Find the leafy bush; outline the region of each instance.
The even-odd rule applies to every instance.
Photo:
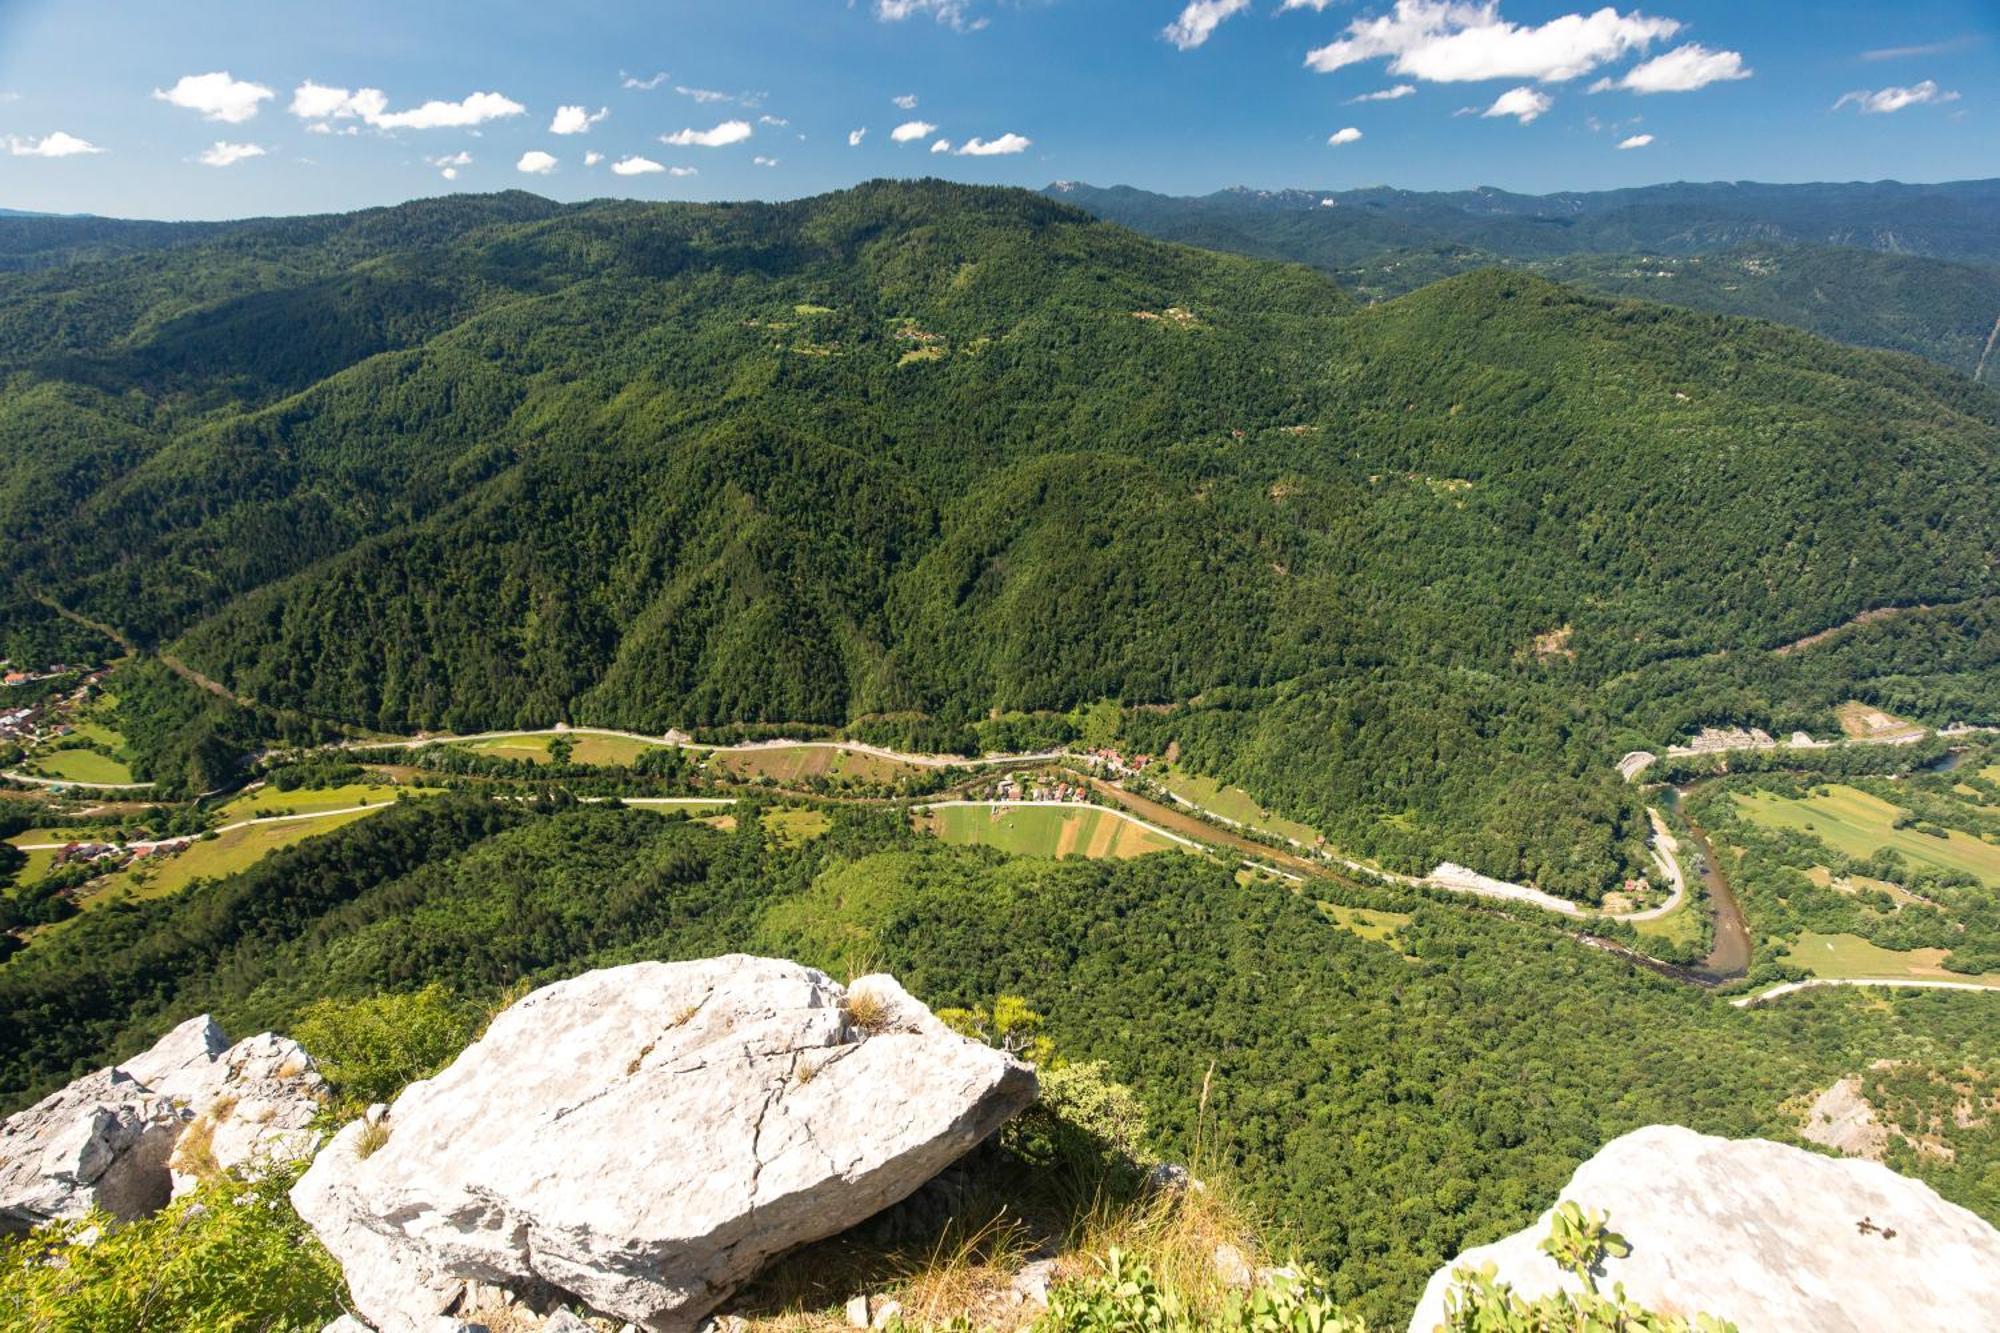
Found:
[[[481,1010],[458,999],[444,985],[434,982],[414,992],[380,994],[358,1000],[321,999],[305,1007],[292,1034],[311,1055],[340,1100],[351,1110],[390,1100],[408,1083],[430,1076],[452,1060],[475,1037],[484,1020]]]
[[[1200,1317],[1183,1295],[1157,1279],[1150,1266],[1113,1247],[1104,1261],[1102,1274],[1060,1286],[1051,1293],[1048,1313],[1034,1325],[1037,1333],[1175,1333],[1209,1330],[1223,1333],[1366,1333],[1365,1321],[1343,1316],[1328,1296],[1323,1278],[1311,1267],[1281,1271],[1248,1293],[1230,1298],[1216,1316]]]
[[[78,1221],[57,1223],[0,1244],[0,1326],[40,1333],[279,1333],[315,1329],[338,1311],[343,1287],[340,1269],[292,1209],[285,1195],[295,1174],[279,1173],[248,1185],[227,1177],[205,1185],[152,1217],[116,1226],[102,1213]]]

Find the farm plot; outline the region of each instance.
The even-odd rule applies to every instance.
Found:
[[[1191,852],[1198,850],[1110,810],[1088,807],[1051,805],[980,805],[940,807],[920,813],[920,825],[945,841],[963,845],[988,845],[1016,855],[1058,859],[1069,856],[1124,859],[1172,850]]]
[[[1825,794],[1798,799],[1762,792],[1735,796],[1741,815],[1767,827],[1807,832],[1847,855],[1863,860],[1884,848],[1895,850],[1911,864],[1969,873],[1990,887],[2000,887],[2000,847],[1958,830],[1946,830],[1943,836],[1893,826],[1903,810],[1887,801],[1852,787],[1837,785],[1825,789]]]

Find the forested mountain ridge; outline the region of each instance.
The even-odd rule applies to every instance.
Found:
[[[1365,311],[1310,270],[1161,245],[1032,193],[892,182],[784,205],[551,205],[527,196],[437,201],[343,219],[244,224],[189,244],[0,279],[0,512],[20,616],[36,592],[177,656],[263,705],[392,730],[593,723],[644,728],[747,720],[840,723],[888,712],[959,722],[998,709],[1059,709],[1103,698],[1172,708],[1153,725],[1366,854],[1417,869],[1442,856],[1589,897],[1633,861],[1644,820],[1606,761],[1625,740],[1762,707],[1822,709],[1824,682],[1738,678],[1704,695],[1725,664],[1884,604],[1962,603],[1994,594],[2000,398],[1912,359],[1853,352],[1779,327],[1586,296],[1522,274],[1475,272]]]
[[[1491,190],[1428,193],[1379,188],[1338,191],[1233,189],[1191,199],[1062,181],[1045,192],[1160,239],[1314,265],[1366,300],[1391,298],[1447,276],[1489,266],[1515,266],[1612,295],[1632,295],[1722,313],[1773,319],[1852,344],[1921,354],[1970,375],[1979,368],[2000,304],[2000,182],[1972,181],[1937,185],[1839,184],[1785,186],[1726,183],[1530,196]]]

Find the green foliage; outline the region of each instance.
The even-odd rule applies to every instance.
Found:
[[[1324,1277],[1310,1265],[1278,1272],[1246,1294],[1232,1296],[1217,1315],[1205,1318],[1196,1316],[1185,1298],[1157,1279],[1148,1265],[1114,1247],[1103,1261],[1102,1273],[1060,1285],[1050,1292],[1049,1310],[1033,1326],[1037,1333],[1367,1333],[1365,1320],[1343,1316],[1328,1294]]]
[[[0,1240],[0,1324],[29,1333],[309,1333],[338,1312],[344,1286],[339,1268],[292,1209],[285,1195],[295,1175],[280,1172],[250,1184],[224,1177],[201,1186],[152,1217],[120,1225],[101,1213],[78,1221],[54,1223],[18,1237]]]
[[[303,1008],[290,1034],[310,1053],[335,1093],[352,1112],[392,1100],[406,1084],[432,1075],[455,1058],[483,1026],[484,1014],[458,998],[439,982],[432,982],[413,992],[380,994],[357,1000],[320,999]]]
[[[1628,1299],[1620,1282],[1608,1296],[1597,1289],[1596,1270],[1603,1257],[1630,1253],[1624,1239],[1605,1229],[1605,1216],[1566,1201],[1555,1210],[1549,1233],[1539,1247],[1583,1285],[1583,1292],[1556,1291],[1532,1300],[1520,1296],[1497,1278],[1495,1266],[1489,1263],[1476,1270],[1463,1268],[1454,1271],[1455,1285],[1447,1295],[1444,1333],[1735,1333],[1735,1325],[1704,1313],[1691,1319],[1648,1311]]]

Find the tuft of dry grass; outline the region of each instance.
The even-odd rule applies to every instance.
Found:
[[[213,1139],[216,1121],[205,1113],[189,1124],[177,1140],[169,1161],[172,1170],[205,1182],[221,1175],[221,1167],[214,1154]]]
[[[860,993],[849,993],[844,1004],[844,1011],[848,1021],[852,1026],[864,1033],[871,1034],[881,1030],[889,1022],[889,1011],[887,1005],[880,997],[865,991]]]
[[[385,1122],[377,1120],[365,1123],[355,1142],[355,1152],[358,1159],[365,1159],[371,1156],[388,1142],[390,1135],[389,1128]]]

